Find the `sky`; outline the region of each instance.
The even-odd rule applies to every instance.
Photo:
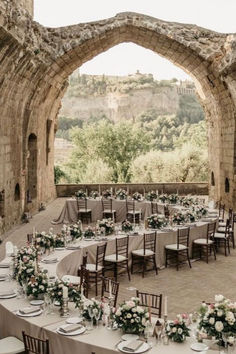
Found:
[[[131,11],[149,15],[166,21],[195,24],[218,32],[227,33],[231,33],[236,32],[236,23],[235,19],[236,9],[236,0],[82,0],[34,0],[34,20],[45,26],[52,27],[58,27],[99,20],[115,16],[117,13]],[[180,80],[189,79],[189,76],[182,70],[164,58],[151,51],[131,43],[124,43],[118,45],[99,55],[81,66],[80,71],[82,73],[96,75],[125,75],[133,73],[138,70],[143,73],[152,73],[157,80],[170,79],[174,77]]]

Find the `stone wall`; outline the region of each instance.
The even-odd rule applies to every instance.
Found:
[[[228,206],[236,207],[236,141],[235,137],[236,69],[236,34],[220,34],[194,25],[166,22],[137,13],[121,13],[112,18],[95,22],[86,23],[60,28],[46,28],[33,21],[28,9],[32,2],[27,1],[27,8],[22,7],[18,0],[0,1],[0,105],[1,109],[0,122],[0,201],[1,218],[0,223],[0,233],[19,221],[23,212],[29,210],[34,213],[42,202],[46,203],[56,197],[53,172],[53,143],[61,101],[67,87],[68,76],[85,62],[121,42],[131,42],[152,50],[171,61],[191,75],[195,81],[198,93],[205,110],[208,124],[210,175],[214,172],[215,185],[209,188],[210,196],[216,200],[222,200]],[[31,134],[36,137],[37,161],[33,160],[29,146],[29,138]],[[29,195],[32,168],[37,170],[34,196]],[[17,183],[20,190],[20,199],[15,199]]]

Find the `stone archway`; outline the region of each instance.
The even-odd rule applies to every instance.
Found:
[[[121,13],[109,19],[60,28],[46,28],[33,21],[29,12],[20,6],[17,1],[12,0],[11,4],[0,6],[0,37],[1,41],[0,54],[0,84],[2,113],[0,119],[3,137],[1,144],[14,150],[16,154],[6,162],[5,155],[0,157],[0,163],[9,167],[11,173],[4,172],[2,179],[0,177],[0,190],[5,190],[8,197],[13,198],[8,190],[8,181],[12,174],[19,177],[27,173],[27,153],[28,137],[33,130],[37,136],[38,161],[37,174],[38,191],[35,206],[42,202],[46,202],[55,197],[53,169],[53,133],[47,134],[47,127],[50,120],[50,132],[56,131],[58,112],[61,104],[61,100],[67,87],[67,78],[77,68],[95,56],[120,43],[131,42],[152,50],[185,70],[195,81],[200,99],[205,109],[208,126],[210,171],[214,172],[215,186],[209,184],[210,194],[215,200],[222,200],[228,206],[236,207],[235,181],[236,161],[235,147],[236,75],[236,34],[222,34],[192,25],[167,22],[137,13]],[[225,178],[230,182],[230,193],[225,193]],[[9,126],[15,129],[13,134]]]

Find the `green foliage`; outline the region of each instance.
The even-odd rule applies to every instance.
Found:
[[[179,105],[179,109],[177,113],[177,117],[181,123],[187,122],[188,123],[198,123],[199,121],[204,119],[204,112],[195,95],[181,95],[180,98]]]
[[[62,170],[60,166],[56,165],[55,167],[54,165],[54,183],[57,184],[58,184],[63,177],[66,179],[67,177],[66,173]]]

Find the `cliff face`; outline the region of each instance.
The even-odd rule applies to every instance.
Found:
[[[148,110],[154,109],[162,114],[173,114],[177,111],[179,103],[179,96],[176,87],[161,87],[156,90],[149,88],[140,89],[136,90],[132,90],[127,93],[115,92],[109,92],[104,95],[95,96],[93,95],[88,95],[83,97],[79,96],[71,96],[67,94],[63,98],[61,111],[60,112],[60,116],[75,118],[86,120],[91,117],[97,117],[106,116],[115,122],[128,119],[133,119],[142,113]]]

